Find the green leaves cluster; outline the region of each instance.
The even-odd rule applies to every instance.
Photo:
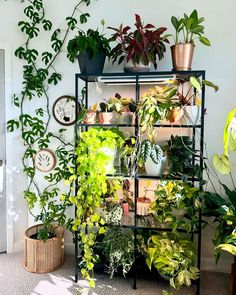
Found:
[[[175,29],[175,44],[184,43],[192,43],[194,46],[194,37],[195,37],[203,44],[207,46],[211,45],[210,41],[205,37],[203,36],[204,32],[204,26],[201,24],[205,21],[204,17],[199,17],[198,14],[197,10],[193,10],[193,12],[188,16],[185,12],[183,18],[178,18],[174,16],[171,17],[171,22]],[[182,34],[183,39],[179,39],[181,34]]]
[[[155,164],[159,164],[161,161],[163,156],[163,152],[160,146],[151,142],[150,140],[144,140],[141,144],[140,151],[139,162],[140,163],[138,164],[142,166],[147,160],[149,156]]]

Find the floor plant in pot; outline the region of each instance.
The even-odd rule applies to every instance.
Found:
[[[113,190],[117,190],[117,186],[112,187],[108,185],[107,167],[112,159],[106,151],[108,149],[113,149],[123,145],[123,140],[118,130],[113,129],[93,128],[81,133],[75,152],[77,164],[76,170],[73,166],[70,170],[72,175],[67,179],[68,184],[75,182],[78,186],[78,190],[77,195],[70,197],[68,201],[77,208],[75,218],[72,222],[72,231],[79,231],[80,241],[80,246],[82,250],[82,263],[83,267],[80,270],[83,277],[89,281],[91,287],[95,286],[95,283],[91,276],[92,271],[96,262],[96,258],[94,255],[93,249],[96,239],[97,234],[103,234],[106,230],[104,226],[105,222],[104,218],[98,213],[98,209],[101,207],[104,200],[104,195],[106,195],[107,191],[111,194]],[[94,169],[96,166],[96,172]]]
[[[195,45],[195,39],[197,39],[203,44],[207,46],[211,45],[209,40],[203,36],[204,32],[204,26],[201,24],[206,20],[202,17],[199,17],[197,10],[193,10],[193,11],[190,15],[184,14],[183,18],[178,18],[172,15],[171,22],[174,27],[175,31],[174,40],[175,44],[171,46],[172,59],[173,65],[173,70],[191,70],[192,65],[192,61]]]
[[[87,33],[79,29],[77,36],[76,36],[68,42],[67,51],[67,56],[72,63],[78,58],[81,74],[97,74],[102,73],[106,57],[109,56],[110,49],[109,40],[102,34],[98,30],[88,29]]]
[[[111,58],[115,63],[118,58],[118,64],[121,64],[124,60],[124,71],[129,72],[145,72],[151,70],[151,64],[153,64],[156,70],[157,66],[157,56],[160,61],[164,56],[166,50],[165,43],[168,43],[168,39],[162,34],[167,30],[163,27],[157,28],[152,24],[148,24],[144,25],[141,20],[141,17],[137,14],[135,14],[135,30],[130,32],[131,27],[127,26],[123,26],[122,23],[119,28],[114,28],[110,27],[114,32],[110,41],[115,41],[118,43],[111,51]]]

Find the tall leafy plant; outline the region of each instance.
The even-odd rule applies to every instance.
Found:
[[[18,26],[25,38],[25,42],[15,50],[15,56],[21,60],[23,64],[22,73],[23,78],[22,89],[20,93],[13,96],[14,105],[18,108],[19,114],[17,118],[8,121],[7,128],[9,132],[19,130],[22,140],[26,148],[22,158],[23,170],[29,179],[27,188],[24,192],[24,196],[27,202],[30,211],[33,215],[33,208],[38,204],[40,208],[39,214],[35,215],[35,220],[43,222],[44,226],[39,234],[38,238],[45,240],[50,236],[50,226],[51,222],[57,222],[62,225],[65,221],[65,215],[66,201],[59,201],[60,192],[58,188],[59,183],[68,177],[69,173],[68,168],[73,162],[73,145],[65,140],[64,136],[66,129],[61,129],[57,132],[53,132],[50,126],[51,118],[49,90],[57,85],[62,79],[62,74],[56,71],[56,62],[70,31],[75,29],[77,25],[87,22],[89,15],[88,13],[82,13],[78,20],[76,16],[81,6],[90,4],[90,0],[82,0],[77,3],[74,8],[72,14],[65,19],[66,23],[65,29],[53,28],[53,22],[47,16],[45,9],[43,0],[24,1],[24,11],[25,18],[18,22]],[[48,148],[52,144],[56,146],[55,151],[57,158],[57,165],[53,172],[44,177],[46,185],[38,184],[34,162],[34,157],[37,151],[44,148]],[[47,37],[50,50],[41,51],[36,47],[42,35],[46,41]],[[41,106],[34,109],[35,102],[39,97],[41,101]],[[71,186],[66,193],[70,194]],[[31,112],[28,111],[30,105]]]

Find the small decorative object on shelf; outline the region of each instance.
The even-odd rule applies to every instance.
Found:
[[[65,95],[58,98],[56,100],[53,105],[52,110],[53,116],[56,121],[60,124],[66,126],[70,126],[74,124],[75,122],[76,117],[75,110],[75,99],[74,97]]]
[[[150,214],[149,211],[149,207],[151,203],[151,199],[147,197],[147,193],[153,190],[148,190],[148,189],[150,185],[150,181],[146,181],[146,184],[144,188],[144,196],[137,199],[137,215],[144,216],[146,216]]]
[[[166,50],[165,43],[169,43],[168,39],[162,35],[167,29],[163,27],[157,28],[154,25],[150,24],[145,25],[143,24],[139,15],[135,14],[135,25],[136,29],[132,32],[130,27],[121,25],[119,28],[108,27],[116,32],[112,36],[111,41],[116,41],[119,43],[111,51],[111,58],[114,64],[118,58],[118,64],[121,64],[124,60],[124,72],[149,72],[151,68],[151,64],[153,64],[156,70],[157,66],[157,55],[160,61],[164,56]]]
[[[56,157],[54,153],[49,149],[40,149],[36,154],[34,160],[34,164],[37,169],[42,172],[48,172],[52,170],[55,167],[56,163]]]
[[[201,23],[206,19],[198,16],[197,10],[194,10],[189,16],[185,14],[183,18],[177,18],[174,16],[172,16],[171,21],[175,29],[175,33],[174,38],[175,44],[171,46],[172,59],[173,65],[173,70],[191,70],[194,50],[195,45],[194,38],[196,38],[203,44],[207,46],[211,45],[209,40],[203,36],[204,32],[204,27]],[[183,34],[182,40],[180,34]]]
[[[86,114],[84,115],[83,122],[87,124],[92,124],[96,123],[97,115],[97,104],[95,104],[89,109],[84,111],[86,111]]]

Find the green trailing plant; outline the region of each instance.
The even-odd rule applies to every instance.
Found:
[[[188,43],[195,45],[195,39],[197,39],[203,44],[207,46],[211,45],[210,41],[204,36],[203,37],[204,31],[204,26],[201,24],[205,21],[205,17],[199,17],[198,14],[197,10],[193,10],[191,14],[188,16],[185,12],[183,18],[178,18],[174,16],[171,17],[171,22],[174,27],[175,31],[174,40],[175,44]]]
[[[122,61],[126,60],[126,62],[132,61],[134,65],[141,63],[147,65],[152,62],[156,70],[157,64],[157,55],[160,61],[164,56],[166,50],[165,43],[169,43],[168,39],[162,35],[167,29],[163,27],[157,28],[154,25],[150,24],[145,25],[143,24],[139,15],[135,14],[135,30],[130,32],[131,28],[128,26],[123,27],[122,23],[118,28],[108,27],[115,32],[110,40],[118,43],[111,51],[111,58],[114,64],[118,58],[118,64],[122,63]]]
[[[196,153],[198,152],[193,148],[193,142],[191,138],[187,136],[180,136],[176,135],[176,136],[171,135],[171,137],[166,146],[165,149],[166,150],[169,164],[169,174],[173,177],[180,177],[185,180],[191,177],[196,177],[201,179],[202,174],[200,166],[197,162],[193,162],[193,157],[197,160],[200,156]]]
[[[124,276],[128,273],[132,266],[134,262],[134,237],[132,233],[125,231],[118,225],[117,226],[113,225],[107,230],[106,234],[103,239],[101,244],[101,248],[108,262],[108,271],[111,278],[117,272],[120,267]]]
[[[90,128],[87,132],[80,132],[78,144],[75,151],[77,167],[70,169],[71,175],[67,181],[68,185],[75,181],[78,188],[77,195],[69,197],[69,201],[71,204],[76,206],[76,215],[72,226],[72,230],[75,231],[79,230],[79,234],[81,241],[81,248],[83,251],[82,259],[83,263],[83,268],[81,269],[81,273],[85,279],[87,279],[92,287],[96,285],[90,275],[96,261],[93,250],[97,234],[101,234],[105,233],[105,219],[98,213],[98,209],[102,206],[103,199],[107,192],[110,194],[116,191],[119,187],[119,185],[111,186],[108,187],[107,176],[107,165],[111,159],[106,150],[110,148],[113,149],[123,145],[123,140],[118,131],[113,129],[94,128]]]
[[[178,229],[184,229],[188,231],[194,230],[198,227],[199,219],[199,210],[201,207],[201,195],[199,189],[192,186],[190,183],[181,181],[170,181],[162,180],[156,187],[153,191],[155,196],[155,200],[151,203],[149,207],[149,211],[159,223],[164,224],[166,223],[169,224],[173,231],[178,231]]]
[[[109,40],[105,37],[106,36],[98,31],[99,30],[88,29],[88,31],[86,32],[79,30],[76,36],[68,42],[67,51],[67,56],[70,61],[73,62],[78,58],[79,53],[88,53],[90,57],[94,59],[100,51],[104,52],[107,56],[109,56],[110,50]],[[102,19],[102,24],[104,27],[104,22]],[[86,15],[86,19],[88,16],[90,15]]]
[[[170,286],[176,289],[180,289],[183,285],[190,286],[191,284],[191,280],[197,280],[199,276],[199,272],[198,268],[194,266],[195,254],[195,250],[192,242],[191,241],[175,235],[169,233],[165,233],[161,234],[155,234],[151,235],[146,244],[142,238],[140,238],[141,244],[140,248],[142,252],[146,257],[146,263],[151,271],[154,266],[160,274],[168,278],[169,278]]]
[[[58,187],[60,182],[63,182],[70,174],[68,168],[69,165],[73,165],[74,161],[73,145],[65,140],[65,135],[66,129],[62,128],[55,132],[51,131],[50,126],[51,119],[49,90],[56,86],[62,79],[62,74],[56,71],[56,62],[69,33],[72,30],[79,24],[86,22],[89,15],[86,13],[82,13],[78,16],[79,6],[90,5],[90,0],[84,0],[78,1],[73,10],[72,14],[65,19],[66,25],[64,29],[54,28],[52,21],[48,18],[45,9],[43,0],[36,0],[30,1],[26,0],[23,5],[24,19],[18,22],[18,26],[25,38],[25,42],[15,50],[15,56],[21,60],[23,64],[22,72],[23,78],[22,89],[20,93],[13,96],[13,103],[18,108],[19,116],[8,121],[7,128],[8,132],[19,131],[22,141],[25,146],[25,151],[22,157],[23,171],[29,177],[28,185],[24,192],[24,197],[27,201],[28,207],[35,220],[43,222],[44,228],[39,232],[38,239],[46,240],[51,234],[51,222],[55,222],[59,224],[64,224],[65,220],[65,209],[68,204],[66,200],[59,201],[61,193]],[[46,181],[46,185],[38,184],[34,162],[34,157],[37,151],[44,148],[48,148],[52,143],[55,148],[55,153],[57,157],[57,165],[53,171],[44,177]],[[48,40],[49,49],[41,51],[37,48],[37,41],[41,40],[42,35],[44,40]],[[37,203],[40,209],[39,213],[35,215],[33,211]],[[40,107],[34,108],[38,99],[42,102]],[[66,195],[70,194],[71,188],[70,186]],[[28,112],[29,106],[32,111]]]

